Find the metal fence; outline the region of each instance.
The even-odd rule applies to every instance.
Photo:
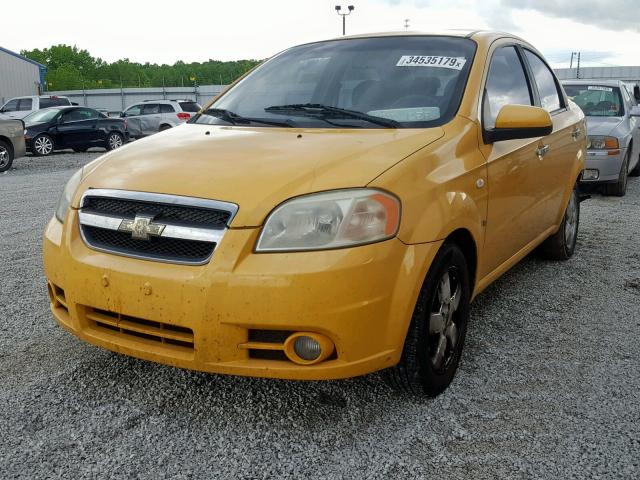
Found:
[[[131,88],[58,91],[46,92],[50,95],[67,96],[73,103],[93,108],[105,109],[110,113],[117,113],[122,111],[132,104],[148,100],[180,100],[187,99],[196,101],[202,105],[222,91],[227,85],[203,85],[195,87],[169,87]]]

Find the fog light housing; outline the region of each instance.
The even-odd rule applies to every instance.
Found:
[[[582,179],[585,180],[597,180],[599,177],[599,170],[597,169],[585,169],[583,172]]]
[[[327,337],[320,334],[309,332],[298,332],[289,336],[285,342],[284,347],[284,351],[288,359],[295,363],[302,365],[310,365],[318,363],[329,357],[334,352],[334,343]]]

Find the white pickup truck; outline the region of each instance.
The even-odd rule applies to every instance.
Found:
[[[5,103],[0,109],[0,119],[22,119],[34,111],[46,108],[60,106],[68,106],[72,105],[71,101],[66,97],[60,96],[25,96],[12,98]]]

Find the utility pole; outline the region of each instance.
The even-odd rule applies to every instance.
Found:
[[[576,78],[579,79],[580,77],[580,60],[581,52],[572,52],[571,55],[570,65],[570,69],[574,68],[573,67],[573,63],[574,57],[577,59],[577,63]]]
[[[579,79],[580,77],[580,64],[581,54],[582,53],[578,52],[577,57],[577,63],[576,78]]]
[[[337,5],[336,4],[335,9],[338,15],[342,17],[342,26],[343,36],[346,35],[346,16],[350,15],[354,9],[355,8],[352,4],[347,7],[348,11],[347,13],[340,13],[341,11],[341,6]]]

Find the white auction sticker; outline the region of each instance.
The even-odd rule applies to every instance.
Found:
[[[611,92],[613,91],[612,87],[596,86],[588,86],[587,89],[590,90],[600,91]]]
[[[435,55],[431,56],[405,55],[400,58],[396,65],[406,67],[414,66],[431,67],[445,68],[457,70],[461,70],[465,66],[466,60],[464,57],[459,57],[439,56]]]

